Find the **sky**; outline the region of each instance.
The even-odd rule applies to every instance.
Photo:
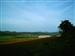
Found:
[[[0,16],[0,30],[3,31],[10,31],[25,32],[54,32],[59,31],[58,27],[61,22],[62,21],[66,19],[70,20],[70,23],[71,21],[74,25],[75,23],[75,18],[74,14],[75,16],[75,10],[74,12],[75,6],[75,1],[73,0],[0,0],[0,13],[1,11]]]

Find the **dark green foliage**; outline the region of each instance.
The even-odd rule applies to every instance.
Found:
[[[72,23],[68,21],[70,20],[65,20],[63,21],[62,21],[59,27],[62,31],[66,33],[66,32],[70,32],[74,30],[73,28],[75,27],[71,24]]]
[[[13,31],[15,32],[7,31],[0,31],[0,39],[5,37],[6,39],[7,37],[8,36],[16,38],[38,38],[39,35],[56,35],[60,33],[56,32],[51,32],[53,33],[47,32],[17,32]]]
[[[17,35],[17,33],[16,32],[4,31],[0,31],[0,36],[10,36]]]
[[[65,51],[64,52],[65,56],[70,55],[70,56],[74,55],[75,56],[74,52],[75,48],[75,26],[72,25],[74,24],[70,24],[72,23],[68,21],[70,20],[66,20],[62,21],[59,27],[61,30],[61,38],[65,39],[64,40],[64,49]]]
[[[61,38],[63,38],[64,42],[64,52],[65,56],[70,55],[70,56],[74,55],[75,56],[75,52],[74,54],[75,48],[75,26],[72,25],[74,24],[70,24],[72,23],[68,21],[70,20],[64,20],[64,22],[63,20],[59,26],[61,33]]]
[[[71,38],[75,37],[75,26],[72,25],[74,24],[70,24],[72,23],[68,21],[70,20],[64,20],[64,22],[63,20],[59,26],[61,32],[61,36],[68,39]]]

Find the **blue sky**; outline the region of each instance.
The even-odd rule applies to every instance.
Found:
[[[23,31],[28,32],[34,32],[38,31],[45,32],[54,32],[58,31],[58,26],[62,20],[69,19],[74,25],[75,23],[75,18],[74,14],[75,14],[74,8],[75,10],[74,4],[75,6],[74,0],[0,0],[0,13],[1,11],[0,16],[0,22],[1,20],[0,24],[1,28],[0,26],[0,30],[7,31],[12,31],[25,32]]]

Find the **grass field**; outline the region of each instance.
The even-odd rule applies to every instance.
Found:
[[[7,43],[13,43],[26,41],[39,39],[38,36],[42,35],[46,34],[44,35],[49,34],[50,35],[52,33],[20,33],[16,32],[18,33],[10,32],[1,32],[0,35],[0,44]]]
[[[36,37],[31,36],[27,36],[29,37],[22,35],[24,36],[19,35],[15,36],[11,36],[7,35],[9,36],[0,36],[0,55],[3,56],[64,56],[64,54],[68,54],[68,53],[70,54],[72,48],[71,48],[69,44],[67,44],[65,40],[61,37],[57,37],[43,38],[39,38],[35,36]],[[65,52],[69,52],[67,53]]]
[[[8,55],[8,56],[53,56],[53,55],[58,55],[58,56],[62,55],[63,49],[64,48],[64,41],[61,38],[57,38],[57,37],[51,37],[51,38],[41,38],[40,40],[39,38],[29,38],[29,39],[26,39],[26,38],[16,38],[15,39],[12,37],[10,39],[8,39],[8,41],[2,43],[2,44],[0,44],[0,48],[1,50],[0,50],[2,53],[5,53],[5,54],[0,54],[4,56],[5,55],[5,56]],[[7,39],[4,39],[7,40]],[[9,38],[9,37],[8,37]]]
[[[37,39],[37,36],[36,38],[32,37],[34,38],[31,37],[21,36],[22,37],[18,36],[0,36],[0,44],[6,44],[13,43],[26,41],[33,40]]]

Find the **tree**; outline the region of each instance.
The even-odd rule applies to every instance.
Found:
[[[64,22],[63,20],[59,26],[60,31],[62,32],[61,35],[63,37],[67,37],[65,38],[70,37],[74,37],[75,35],[74,36],[75,30],[75,26],[74,28],[73,24],[70,24],[72,23],[68,21],[70,20],[64,20]]]
[[[64,32],[68,32],[72,31],[73,26],[74,27],[71,23],[71,22],[68,21],[70,20],[64,20],[64,22],[63,20],[59,26],[60,30],[62,30]]]

